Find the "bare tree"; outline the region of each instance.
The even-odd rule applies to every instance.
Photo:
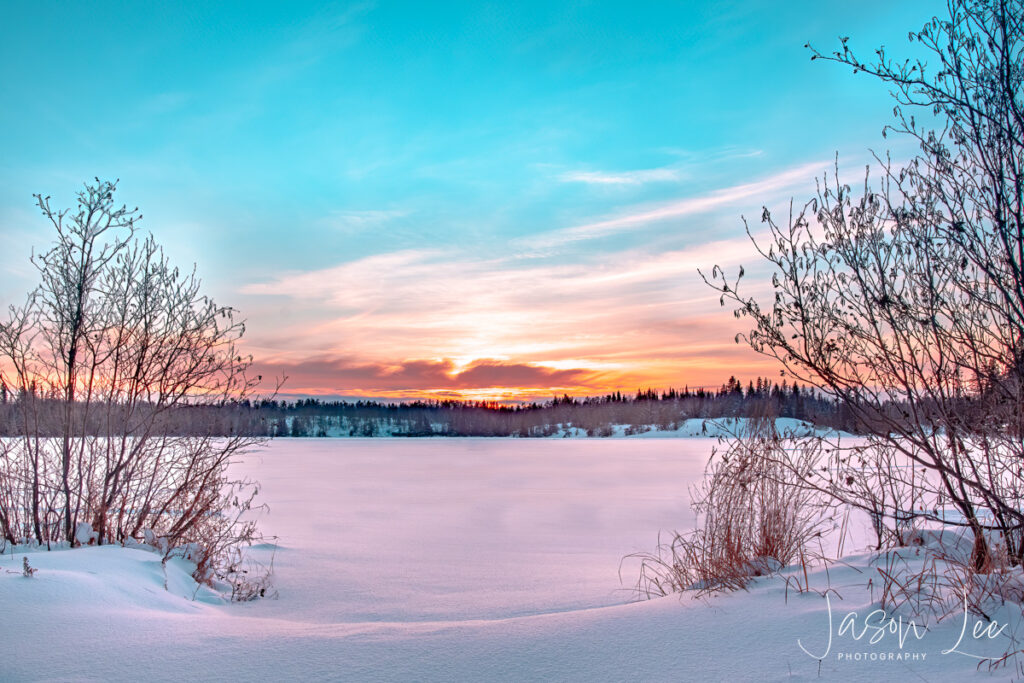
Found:
[[[1015,563],[1024,559],[1024,444],[1021,440],[1024,375],[1024,215],[1024,7],[1020,1],[950,0],[948,19],[934,19],[912,35],[938,63],[935,67],[920,61],[895,62],[880,48],[873,63],[860,60],[842,39],[839,51],[826,55],[811,48],[813,57],[839,62],[888,83],[896,100],[895,123],[885,130],[912,137],[921,152],[905,165],[882,159],[878,188],[866,181],[857,194],[834,178],[820,182],[817,196],[780,226],[766,209],[762,217],[770,236],[757,249],[775,269],[773,299],[766,307],[738,290],[743,273],[731,280],[717,267],[705,279],[755,325],[745,340],[756,350],[779,360],[787,373],[845,405],[867,435],[867,443],[851,449],[821,447],[822,466],[804,474],[803,483],[903,522],[916,516],[968,527],[974,534],[973,566],[983,572],[991,558],[984,531],[998,529]],[[892,491],[910,491],[908,500],[878,507],[864,492],[879,489],[864,482],[868,476],[893,484]],[[956,510],[955,518],[943,512],[943,506]]]
[[[254,488],[247,482],[231,480],[226,470],[233,456],[262,440],[258,437],[221,433],[215,424],[194,423],[205,414],[198,407],[222,405],[247,398],[258,380],[246,374],[251,361],[237,349],[245,328],[230,308],[220,306],[202,294],[197,274],[174,269],[151,236],[140,239],[137,234],[138,211],[114,204],[115,183],[96,181],[79,193],[75,211],[51,209],[49,197],[37,197],[38,205],[58,233],[54,247],[33,259],[42,281],[23,306],[11,309],[8,322],[0,326],[0,365],[3,383],[15,391],[18,437],[4,441],[0,462],[0,530],[9,542],[30,538],[36,542],[101,543],[151,535],[167,547],[188,543],[201,544],[204,556],[196,559],[204,573],[216,554],[253,535],[255,529],[229,510],[248,508],[252,500],[241,490]],[[183,410],[194,420],[185,431],[180,427]]]

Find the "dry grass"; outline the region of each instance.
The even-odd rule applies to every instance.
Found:
[[[940,621],[948,617],[958,617],[966,607],[969,612],[986,620],[991,620],[993,611],[1009,603],[1017,605],[1024,604],[1024,570],[1014,563],[1004,544],[989,538],[990,561],[981,572],[972,559],[973,540],[969,531],[958,533],[933,533],[921,535],[915,547],[879,553],[874,563],[877,575],[868,582],[874,596],[875,589],[879,590],[879,606],[884,609],[905,611],[912,616],[930,616]]]
[[[1024,571],[1014,560],[1006,545],[993,535],[988,541],[990,552],[989,563],[980,571],[973,559],[974,536],[968,529],[958,533],[925,532],[917,535],[915,546],[880,553],[875,560],[876,575],[868,580],[873,602],[877,591],[879,607],[892,613],[898,612],[912,618],[934,619],[937,623],[949,618],[954,622],[964,617],[965,611],[991,624],[996,623],[996,611],[1008,605],[1016,614],[1024,607]],[[1008,645],[1002,656],[979,660],[979,667],[991,670],[1013,666],[1024,672],[1020,659],[1024,652],[1019,646],[1019,634],[1011,630],[1005,633]]]
[[[660,541],[654,552],[633,554],[625,558],[640,560],[639,577],[633,589],[639,596],[649,598],[687,591],[703,594],[744,589],[752,578],[773,573],[797,561],[805,565],[816,553],[811,551],[811,542],[820,538],[825,524],[830,519],[822,495],[800,486],[791,468],[783,464],[783,459],[772,456],[784,445],[774,428],[756,424],[746,438],[732,440],[723,454],[713,456],[703,480],[690,494],[699,523],[695,529],[685,534],[675,533],[667,544]]]

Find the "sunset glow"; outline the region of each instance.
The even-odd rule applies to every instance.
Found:
[[[735,265],[753,249],[745,238],[653,255],[637,250],[615,254],[613,260],[565,264],[518,254],[503,258],[481,259],[469,254],[406,251],[365,259],[326,270],[283,275],[273,281],[249,285],[242,293],[282,303],[296,322],[282,326],[270,339],[254,338],[252,350],[265,376],[288,376],[287,393],[371,396],[389,398],[462,398],[474,400],[544,400],[563,393],[576,396],[652,387],[717,385],[731,374],[765,374],[773,371],[769,363],[729,341],[743,328],[705,289],[695,271],[710,264]]]

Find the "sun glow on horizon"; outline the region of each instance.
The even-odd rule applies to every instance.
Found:
[[[447,400],[507,403],[543,402],[565,395],[576,398],[608,395],[618,392],[630,395],[642,390],[718,388],[732,375],[744,382],[758,377],[778,374],[775,366],[755,356],[725,367],[717,363],[703,368],[691,367],[688,372],[679,372],[677,363],[669,360],[631,368],[617,364],[618,369],[587,367],[586,361],[535,364],[479,359],[460,365],[451,360],[431,361],[409,361],[399,364],[346,366],[331,362],[295,363],[290,365],[256,364],[266,379],[263,386],[270,386],[269,377],[289,377],[281,391],[284,397],[346,397],[354,399],[385,400]]]

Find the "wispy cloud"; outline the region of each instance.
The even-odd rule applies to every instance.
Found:
[[[292,80],[315,68],[330,56],[347,50],[358,44],[365,31],[365,17],[374,10],[376,2],[357,2],[343,9],[332,7],[322,8],[303,20],[277,26],[267,37],[267,44],[259,59],[245,62],[243,66],[230,71],[212,70],[218,76],[208,84],[205,96],[189,96],[189,101],[197,104],[197,113],[186,119],[184,125],[190,131],[213,132],[217,134],[260,116],[270,101]],[[167,104],[175,104],[172,98]]]
[[[741,148],[729,146],[710,151],[704,150],[699,151],[672,147],[659,148],[661,152],[678,158],[689,167],[696,169],[711,164],[730,160],[756,158],[764,155],[764,150],[753,148]]]
[[[137,115],[143,117],[160,116],[177,112],[187,105],[193,97],[191,93],[180,91],[171,91],[158,93],[142,101],[137,108]]]
[[[814,162],[789,169],[765,179],[721,189],[702,195],[642,208],[610,218],[523,238],[520,243],[537,248],[548,248],[578,241],[598,238],[659,222],[703,213],[756,198],[762,199],[766,196],[799,183],[805,184],[827,166],[827,162]]]
[[[341,210],[332,212],[319,221],[325,227],[343,232],[357,232],[372,228],[376,228],[395,220],[408,216],[410,212],[405,210]]]
[[[616,172],[586,171],[575,171],[563,173],[558,176],[559,181],[601,185],[639,185],[658,182],[678,182],[684,177],[679,170],[667,168],[653,169]]]

